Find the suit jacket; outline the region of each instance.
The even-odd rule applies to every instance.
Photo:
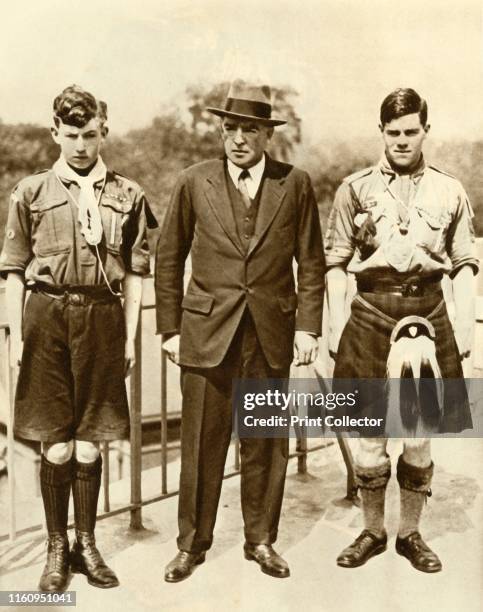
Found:
[[[180,365],[206,368],[218,365],[225,355],[246,308],[250,310],[264,354],[272,368],[286,368],[292,360],[294,332],[297,328],[320,336],[323,300],[325,267],[319,219],[314,194],[308,174],[289,165],[267,158],[254,235],[246,253],[240,243],[226,183],[225,162],[221,159],[199,163],[182,172],[174,189],[157,247],[155,273],[157,333],[180,332]],[[185,261],[191,253],[192,274],[184,297],[183,282]],[[297,294],[295,288],[293,258],[297,261]]]

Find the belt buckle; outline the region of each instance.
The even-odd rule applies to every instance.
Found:
[[[412,283],[410,282],[402,285],[402,289],[401,294],[402,292],[403,297],[416,297],[421,295],[421,286],[416,283]]]
[[[84,298],[86,297],[81,294],[77,293],[69,293],[67,292],[63,295],[65,295],[67,299],[69,304],[77,306],[82,304],[85,302]]]

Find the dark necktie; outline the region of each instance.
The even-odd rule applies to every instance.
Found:
[[[238,185],[238,189],[245,205],[248,210],[252,203],[250,198],[245,180],[250,177],[250,173],[246,168],[239,174]]]

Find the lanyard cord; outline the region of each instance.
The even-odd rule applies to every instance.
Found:
[[[96,247],[95,248],[96,258],[99,264],[99,267],[104,280],[109,290],[112,295],[118,297],[123,297],[123,293],[114,291],[111,285],[108,280],[99,252],[98,246],[97,244],[92,246]],[[56,177],[63,188],[74,203],[78,209],[79,208],[78,203],[71,192],[67,188],[61,180],[59,176],[55,173]],[[107,176],[104,176],[103,182],[97,198],[97,206],[99,206],[101,197],[105,187],[106,181]]]

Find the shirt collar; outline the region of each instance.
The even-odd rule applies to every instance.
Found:
[[[257,164],[247,169],[250,175],[250,179],[256,187],[256,191],[260,185],[265,168],[266,162],[265,153]],[[238,183],[240,175],[244,169],[237,166],[229,159],[227,157],[227,164],[228,172],[236,188],[238,188]]]
[[[396,170],[393,169],[388,160],[386,155],[384,154],[381,159],[379,163],[379,167],[381,171],[384,175],[389,175],[392,179],[399,175]],[[416,167],[410,175],[409,175],[412,180],[417,180],[423,175],[426,168],[426,164],[423,154],[421,157]]]

